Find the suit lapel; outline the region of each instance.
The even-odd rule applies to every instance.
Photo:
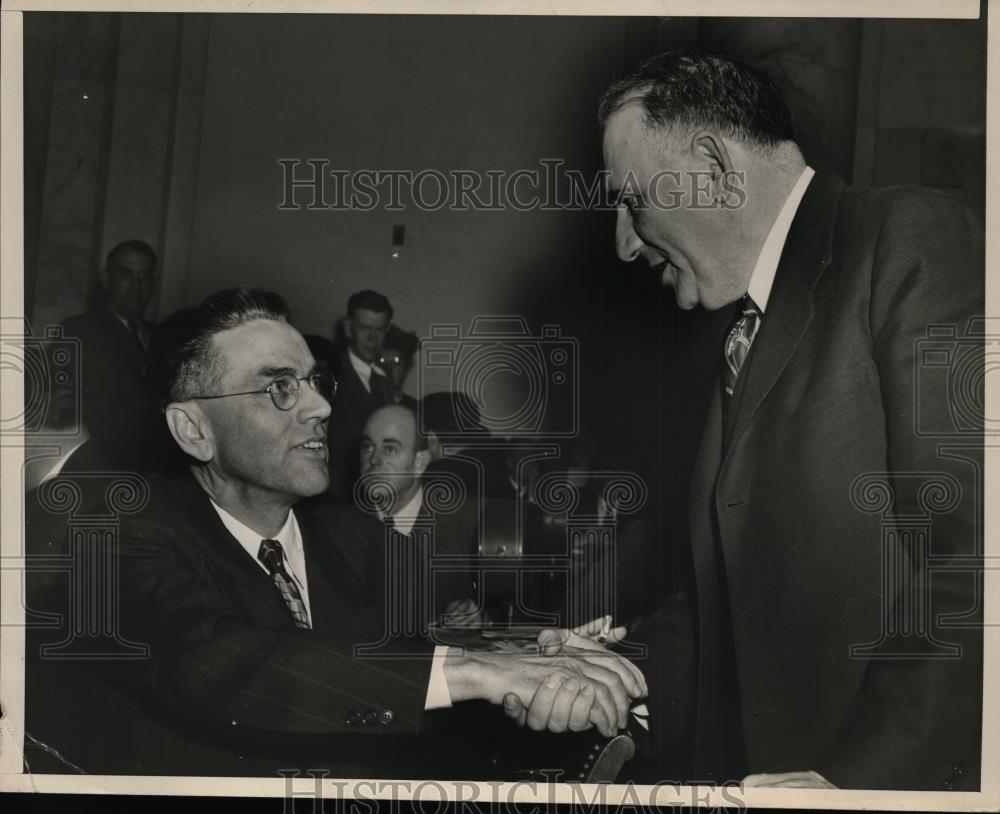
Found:
[[[253,597],[253,606],[278,620],[284,620],[289,614],[287,606],[268,575],[229,532],[213,507],[208,496],[191,476],[184,475],[171,480],[168,486],[175,506],[183,506],[190,524],[198,530],[204,541],[202,546],[208,568],[215,580],[225,592],[235,597]]]
[[[786,367],[813,318],[812,288],[831,261],[833,229],[842,183],[832,175],[817,173],[808,187],[791,226],[780,260],[767,308],[747,362],[746,374],[732,420],[729,450],[737,442]]]
[[[121,322],[109,307],[105,307],[102,314],[105,329],[112,338],[116,345],[127,348],[130,359],[136,364],[141,371],[145,363],[145,352],[136,337],[129,331],[128,327]]]
[[[296,514],[302,536],[307,565],[307,575],[314,628],[329,631],[342,627],[345,620],[341,617],[345,607],[358,607],[370,598],[373,560],[368,541],[360,528],[352,523],[348,512],[342,512],[335,518],[328,519],[307,507],[302,507]]]

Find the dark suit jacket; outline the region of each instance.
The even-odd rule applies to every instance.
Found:
[[[382,525],[382,542],[377,576],[380,596],[393,599],[397,617],[402,613],[408,614],[406,619],[400,618],[410,633],[425,637],[430,625],[440,622],[450,602],[477,597],[477,580],[473,568],[478,551],[479,529],[478,502],[473,499],[463,502],[449,511],[434,510],[446,507],[428,505],[428,492],[425,486],[425,500],[409,534],[405,536],[387,523]]]
[[[983,313],[983,234],[972,216],[949,197],[919,188],[855,189],[822,172],[813,178],[792,224],[763,320],[724,423],[719,392],[710,410],[691,486],[690,523],[697,596],[674,595],[642,634],[660,656],[645,666],[658,688],[660,734],[664,741],[684,730],[694,730],[694,774],[726,780],[725,740],[741,736],[750,773],[815,769],[839,786],[852,788],[963,789],[978,785],[982,681],[980,613],[976,608],[978,576],[974,571],[981,504],[981,429],[948,436],[959,391],[948,385],[948,370],[963,363],[972,381],[982,372],[982,338],[965,337],[970,316]],[[946,325],[957,337],[946,343],[952,368],[931,367],[919,354],[930,325]],[[736,689],[738,716],[725,718],[727,681]],[[962,618],[956,627],[940,624],[943,613]],[[898,615],[912,614],[901,634]],[[918,434],[918,423],[941,434]],[[926,545],[937,561],[928,566]],[[957,404],[974,413],[974,402]],[[967,570],[941,571],[964,563]]]
[[[144,353],[134,337],[106,306],[100,310],[71,317],[63,323],[65,335],[79,338],[82,370],[81,395],[82,418],[91,435],[108,453],[113,464],[119,469],[144,473],[178,467],[180,456],[167,428],[164,418],[144,380]],[[142,321],[139,331],[148,337],[153,325]]]
[[[328,767],[335,776],[385,776],[414,770],[400,755],[412,752],[411,736],[425,725],[424,703],[429,673],[428,659],[355,659],[353,647],[379,638],[382,609],[373,605],[369,563],[371,541],[364,538],[364,520],[351,508],[326,504],[296,511],[305,546],[313,630],[298,630],[271,580],[227,531],[200,487],[188,476],[153,480],[148,507],[120,524],[121,635],[128,641],[149,644],[149,658],[103,665],[97,694],[82,700],[71,695],[80,665],[43,663],[35,674],[49,673],[28,695],[28,722],[75,764],[92,773],[270,774],[290,766]],[[81,717],[105,722],[96,728],[85,728]]]
[[[389,387],[385,377],[372,372],[371,383],[371,393],[367,390],[352,365],[346,350],[340,355],[336,372],[337,392],[332,405],[332,412],[328,430],[330,481],[329,494],[342,501],[352,502],[352,490],[359,473],[359,452],[358,447],[366,420],[374,410],[389,403]]]

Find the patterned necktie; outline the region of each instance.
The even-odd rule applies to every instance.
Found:
[[[258,558],[266,567],[289,609],[297,627],[302,628],[311,628],[309,615],[297,585],[285,567],[282,546],[278,541],[271,539],[263,539],[258,552]]]
[[[727,337],[724,348],[725,364],[725,390],[727,397],[733,395],[738,376],[749,352],[750,348],[761,322],[760,312],[749,295],[745,295],[738,310],[737,315]]]

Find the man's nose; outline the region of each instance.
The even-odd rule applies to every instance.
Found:
[[[310,383],[303,381],[300,385],[298,408],[302,420],[317,418],[325,421],[331,415],[332,409],[329,401]]]
[[[631,262],[637,259],[639,252],[644,244],[640,237],[636,233],[632,224],[632,217],[625,207],[619,207],[617,211],[616,234],[616,250],[620,259],[625,262]]]

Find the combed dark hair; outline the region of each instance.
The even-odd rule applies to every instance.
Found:
[[[161,407],[209,393],[224,373],[221,360],[213,348],[212,337],[218,333],[258,319],[290,321],[290,311],[287,303],[278,293],[241,287],[221,290],[210,295],[199,303],[173,313],[155,328],[147,355],[146,377],[150,388]]]
[[[135,239],[131,239],[119,243],[112,248],[109,252],[106,259],[106,268],[110,269],[116,266],[122,253],[130,251],[146,256],[154,267],[156,266],[157,256],[153,248],[143,241]]]
[[[378,313],[387,313],[390,321],[393,317],[393,309],[388,299],[380,293],[375,291],[366,289],[355,293],[347,300],[347,316],[353,318],[357,310],[363,309]]]
[[[691,51],[675,51],[662,54],[647,61],[632,75],[616,82],[606,91],[600,102],[598,117],[601,128],[605,127],[609,118],[629,101],[639,101],[644,108],[647,124],[664,127],[679,124],[691,128],[708,127],[741,142],[768,148],[795,138],[792,116],[778,84],[764,70],[722,54]]]

